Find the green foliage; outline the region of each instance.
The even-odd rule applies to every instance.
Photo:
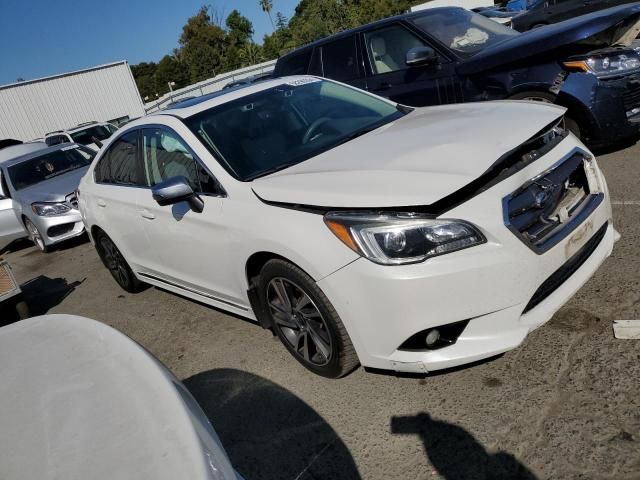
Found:
[[[421,3],[421,0],[300,0],[290,21],[280,12],[275,12],[275,23],[273,16],[274,0],[256,0],[268,16],[274,32],[264,36],[262,45],[255,44],[251,38],[254,32],[252,22],[234,9],[227,17],[223,25],[218,11],[204,6],[193,16],[188,19],[179,38],[179,46],[172,55],[166,55],[158,63],[146,62],[130,66],[142,97],[151,100],[169,91],[168,82],[175,82],[176,89],[214,76],[221,73],[276,58],[295,48],[332,34],[386,17],[406,12],[412,4]]]

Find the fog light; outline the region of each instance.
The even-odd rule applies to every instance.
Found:
[[[432,329],[427,333],[426,338],[426,345],[428,348],[432,347],[437,343],[440,338],[440,333],[438,329]]]

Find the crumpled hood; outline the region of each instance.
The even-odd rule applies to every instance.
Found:
[[[375,208],[429,205],[468,184],[487,170],[503,155],[523,143],[562,115],[566,109],[557,106],[513,101],[490,102],[459,104],[417,109],[398,120],[292,167],[252,181],[252,189],[262,200],[321,207],[358,208]]]
[[[16,199],[24,205],[36,202],[60,202],[65,201],[65,197],[77,189],[81,179],[87,171],[88,167],[80,168],[20,190],[16,192]]]
[[[596,47],[612,46],[619,45],[628,47],[638,34],[638,21],[640,17],[640,3],[633,3],[598,11],[554,24],[528,31],[486,48],[459,63],[457,70],[459,74],[473,74],[488,70],[572,44],[585,43],[592,44]]]

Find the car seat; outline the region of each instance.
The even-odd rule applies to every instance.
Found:
[[[377,73],[384,73],[394,71],[399,69],[397,62],[387,53],[386,42],[384,38],[380,36],[373,36],[370,40],[371,51],[373,55]]]

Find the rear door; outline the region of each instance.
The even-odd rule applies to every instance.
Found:
[[[127,132],[115,140],[98,162],[94,170],[95,182],[89,202],[98,226],[111,238],[134,270],[144,268],[151,260],[150,245],[144,229],[143,218],[140,212],[139,203],[151,194],[144,175],[144,169],[140,155],[139,142],[140,130],[136,129]]]
[[[5,247],[14,240],[26,236],[26,232],[23,224],[20,220],[13,206],[13,201],[10,197],[10,193],[7,185],[4,179],[4,172],[0,169],[0,250]]]
[[[399,103],[417,107],[452,103],[463,101],[459,83],[455,71],[455,65],[452,60],[440,52],[424,38],[408,28],[402,23],[398,22],[361,34],[365,55],[365,64],[368,75],[366,82],[368,91],[388,98]],[[408,67],[405,62],[407,52],[412,48],[426,46],[434,48],[440,57],[437,64],[412,67]]]
[[[327,43],[317,47],[314,50],[309,71],[312,74],[316,74],[315,70],[320,64],[321,71],[320,75],[327,78],[350,84],[359,88],[366,88],[366,84],[363,61],[360,54],[358,46],[358,36],[354,34]]]

